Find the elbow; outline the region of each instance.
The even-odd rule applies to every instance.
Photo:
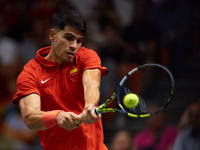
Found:
[[[24,121],[24,122],[29,129],[32,130],[34,129],[33,126],[31,122],[32,122],[31,119],[31,114],[26,114],[23,119]]]
[[[26,121],[25,123],[27,127],[31,130],[35,130],[34,126],[29,122],[31,121]]]
[[[25,125],[31,130],[36,130],[37,129],[35,125],[34,126],[35,122],[34,124],[35,120],[31,113],[27,113],[29,114],[25,114],[25,116],[23,118]]]
[[[45,127],[44,126],[42,120],[42,118],[38,117],[38,114],[36,113],[28,113],[26,114],[25,114],[23,118],[24,122],[29,129],[32,130],[44,130],[47,128]]]

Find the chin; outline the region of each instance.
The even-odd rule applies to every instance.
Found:
[[[75,58],[67,58],[69,59],[66,58],[61,60],[64,62],[62,63],[69,63]]]

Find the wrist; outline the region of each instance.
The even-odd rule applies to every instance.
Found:
[[[57,118],[57,115],[63,110],[51,110],[53,111],[48,111],[43,114],[42,119],[44,126],[49,129],[50,128],[56,125],[57,125],[56,116]]]

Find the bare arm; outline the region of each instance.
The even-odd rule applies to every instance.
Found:
[[[81,118],[83,122],[88,124],[96,122],[101,117],[100,113],[99,115],[92,113],[92,111],[98,103],[99,102],[100,94],[99,87],[100,89],[100,83],[101,73],[99,69],[92,69],[90,70],[85,70],[83,74],[83,79],[84,95],[85,105],[83,113],[81,114]]]
[[[41,111],[41,103],[40,96],[37,94],[32,94],[20,99],[19,104],[22,116],[23,119],[28,128],[35,130],[43,130],[47,129],[43,123],[42,118],[42,117],[45,112],[43,111]],[[76,120],[80,125],[81,123],[81,121],[77,114],[75,114],[72,112],[66,112],[62,111],[57,115],[56,120],[59,126],[66,129],[66,130],[70,130],[75,128],[79,126],[73,121]]]
[[[19,104],[19,106],[21,111],[22,117],[24,121],[28,128],[33,129],[42,130],[46,129],[42,121],[42,117],[45,112],[41,111],[40,98],[41,97],[37,94],[31,94],[27,96],[20,99]]]

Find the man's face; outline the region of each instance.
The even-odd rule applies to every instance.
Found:
[[[52,40],[52,45],[51,49],[53,50],[50,60],[55,62],[59,64],[60,65],[63,63],[67,62],[71,62],[74,58],[76,54],[80,48],[82,44],[84,38],[84,34],[80,31],[72,27],[68,26],[66,26],[64,30],[56,31],[53,29],[50,30],[50,35],[49,35],[51,42]]]
[[[191,126],[192,124],[193,129],[195,129],[195,130],[200,128],[200,106],[196,104],[194,104],[190,106],[189,111],[189,119]]]

